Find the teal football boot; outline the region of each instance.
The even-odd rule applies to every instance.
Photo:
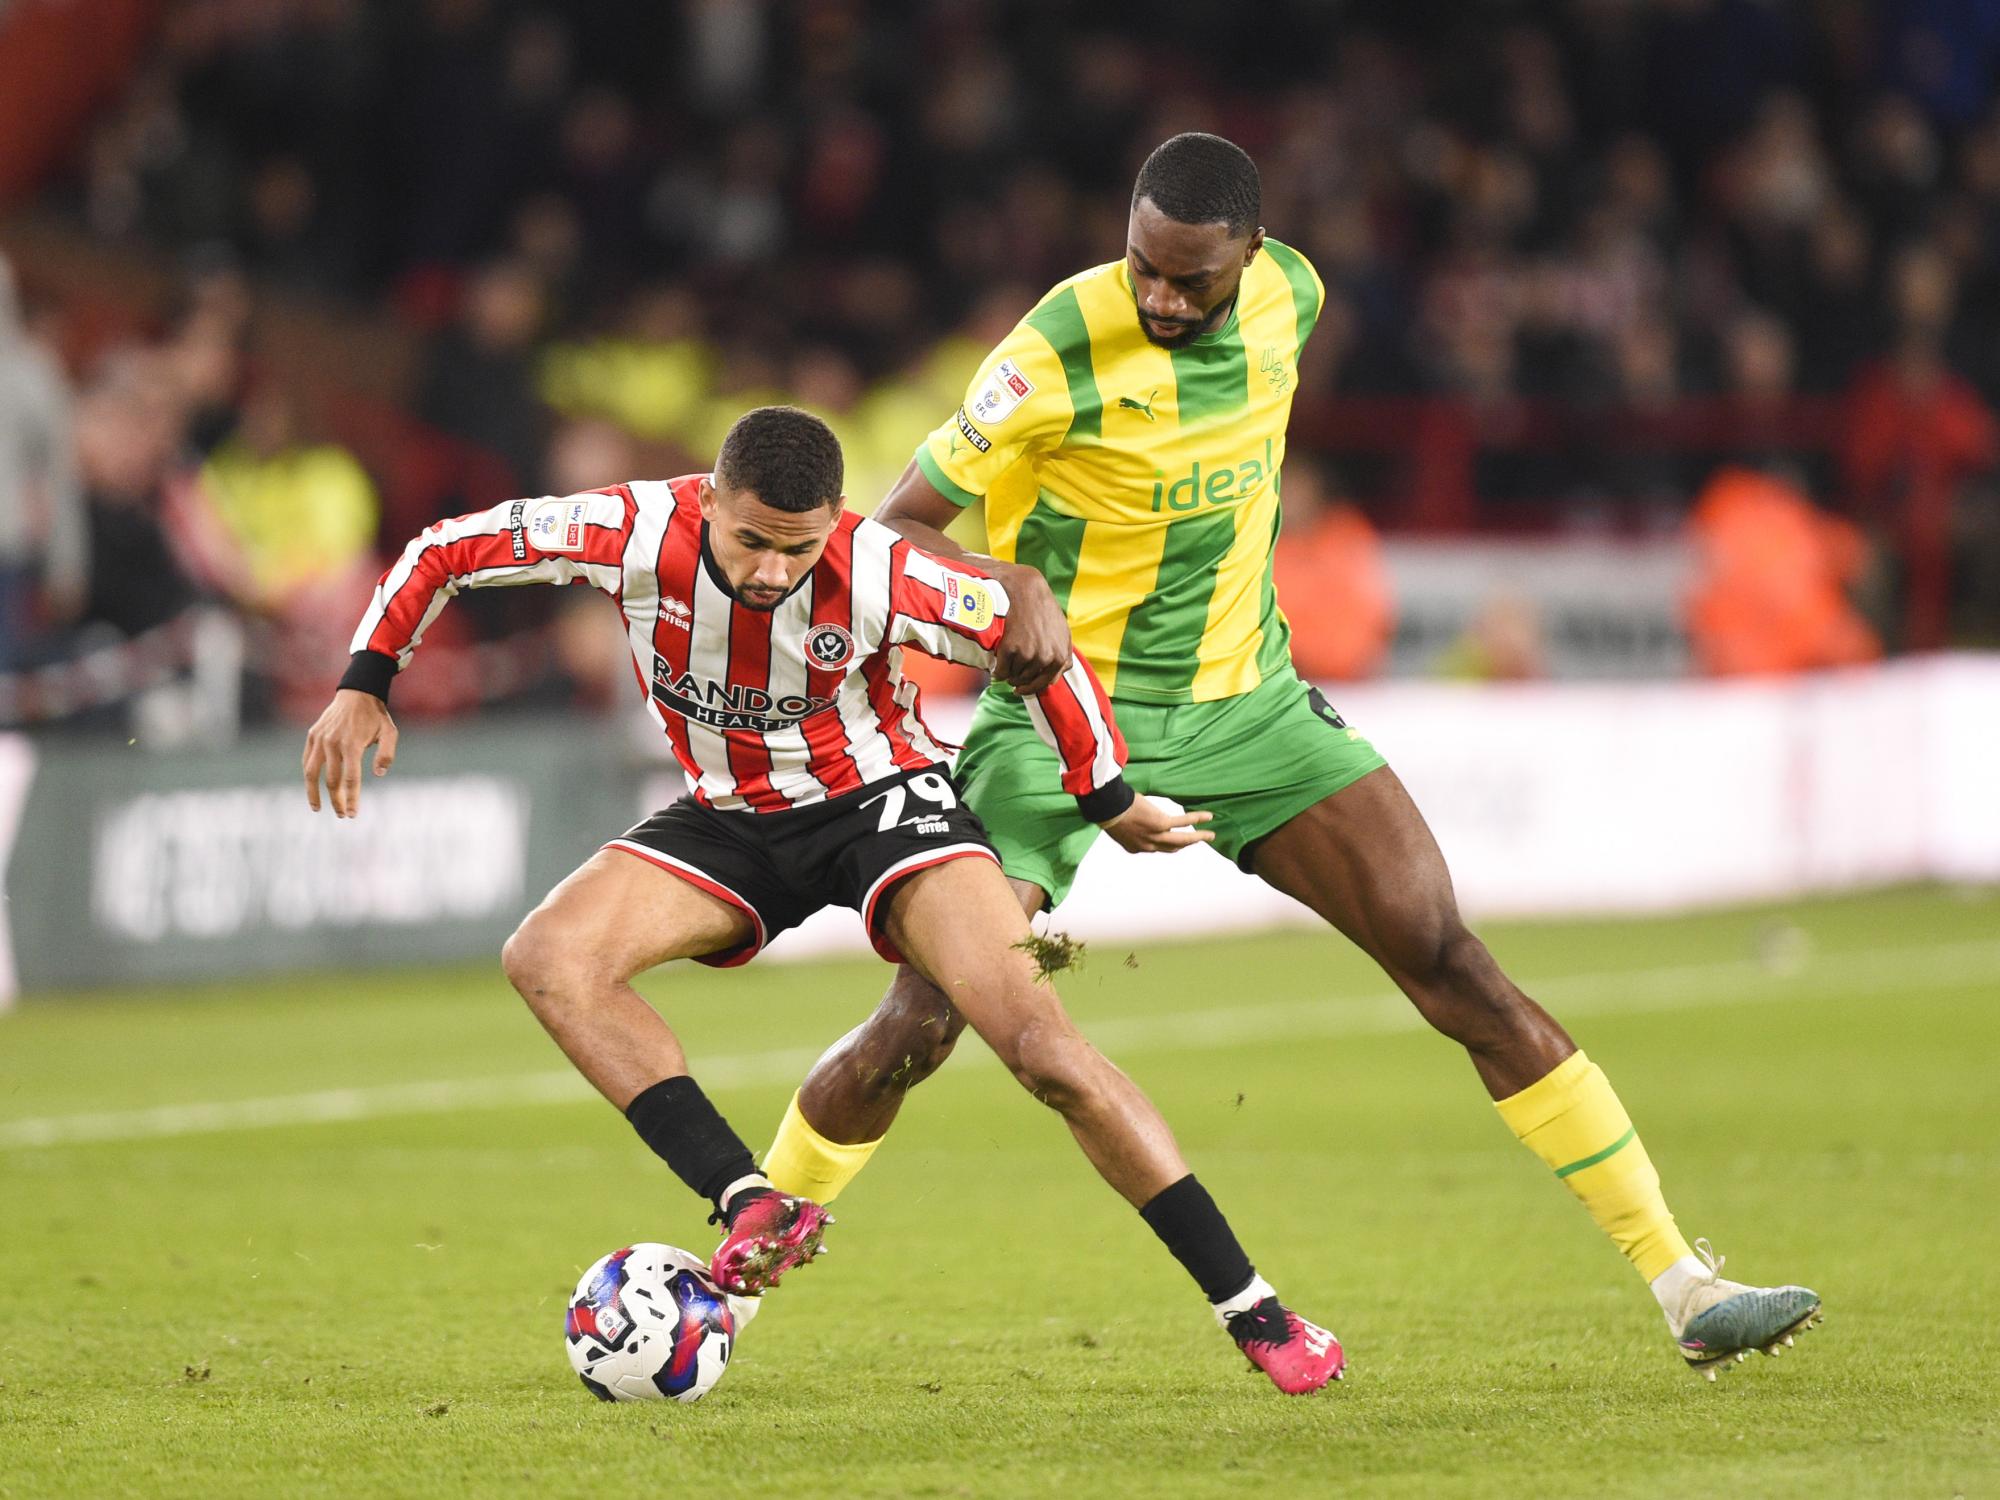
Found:
[[[1724,1261],[1705,1239],[1695,1241],[1695,1252],[1708,1266],[1708,1275],[1693,1282],[1684,1293],[1679,1310],[1665,1314],[1687,1365],[1712,1382],[1722,1372],[1747,1359],[1754,1349],[1774,1358],[1793,1345],[1797,1336],[1822,1321],[1821,1299],[1815,1291],[1794,1285],[1771,1288],[1751,1287],[1721,1278]]]

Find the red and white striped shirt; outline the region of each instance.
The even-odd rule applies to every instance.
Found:
[[[845,511],[809,576],[773,610],[752,609],[735,599],[706,549],[698,496],[702,476],[635,482],[563,498],[515,501],[427,527],[382,577],[354,638],[358,656],[345,684],[383,692],[449,598],[462,588],[586,582],[620,601],[642,691],[700,802],[719,809],[781,810],[852,792],[882,778],[947,762],[949,755],[921,720],[916,686],[900,670],[902,645],[962,664],[990,667],[1009,607],[1003,587],[976,569],[923,552],[882,524]],[[1065,674],[1026,704],[1033,722],[1061,760],[1063,784],[1099,822],[1115,815],[1131,801],[1120,774],[1127,753],[1100,684],[1074,653]]]

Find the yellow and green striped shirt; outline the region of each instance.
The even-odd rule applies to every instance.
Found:
[[[1245,693],[1287,665],[1289,630],[1276,604],[1271,569],[1279,518],[1278,481],[1300,352],[1320,311],[1325,289],[1300,253],[1268,238],[1243,276],[1235,308],[1224,326],[1181,350],[1162,350],[1143,334],[1124,261],[1089,269],[1054,288],[986,359],[959,410],[918,448],[917,465],[940,492],[962,505],[986,498],[990,549],[994,556],[1033,565],[1047,577],[1068,615],[1076,647],[1115,697],[1154,703],[1209,701]]]

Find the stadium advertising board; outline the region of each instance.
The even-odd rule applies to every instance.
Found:
[[[1409,787],[1443,848],[1463,907],[1474,916],[1550,916],[1658,912],[1920,880],[2000,880],[2000,786],[1985,748],[2000,742],[2000,655],[1900,660],[1882,667],[1794,678],[1630,684],[1559,682],[1480,686],[1414,682],[1326,685],[1329,698],[1381,750]],[[1204,848],[1169,858],[1127,856],[1102,839],[1085,863],[1058,925],[1082,937],[1127,939],[1318,923],[1317,917]],[[776,941],[773,956],[863,948],[850,914],[828,911]],[[965,725],[932,713],[938,732],[953,738]]]
[[[2000,880],[2000,781],[1990,773],[1990,746],[2000,742],[2000,656],[1952,656],[1802,678],[1731,682],[1330,685],[1329,696],[1388,756],[1427,815],[1470,913],[1526,916],[1660,911],[1923,879]],[[392,776],[365,784],[362,817],[350,823],[306,811],[292,735],[262,737],[220,754],[149,757],[128,749],[48,747],[0,736],[0,849],[18,814],[7,885],[14,967],[27,990],[317,967],[493,956],[521,915],[594,848],[683,791],[678,771],[626,760],[619,735],[536,721],[411,735]],[[1128,857],[1101,839],[1059,921],[1078,936],[1112,939],[1179,936],[1315,920],[1300,907],[1203,849],[1172,857]],[[775,942],[772,957],[867,951],[857,917],[836,907]],[[940,734],[962,734],[969,703],[926,705]],[[0,980],[6,979],[7,933],[0,931]]]
[[[1462,639],[1496,611],[1518,611],[1530,622],[1550,675],[1562,679],[1631,679],[1675,676],[1687,670],[1690,652],[1682,620],[1685,596],[1693,580],[1693,554],[1680,540],[1544,539],[1463,541],[1401,538],[1384,543],[1383,554],[1396,601],[1397,628],[1388,669],[1398,679],[1432,673]]]
[[[152,757],[127,747],[45,747],[38,757],[19,739],[0,742],[0,836],[6,832],[10,791],[21,811],[8,869],[10,936],[20,986],[32,990],[360,963],[397,963],[494,953],[528,906],[628,817],[635,775],[610,748],[546,722],[471,732],[424,729],[389,779],[366,781],[360,817],[348,822],[308,811],[295,768],[299,750],[292,734],[258,736],[222,753]]]

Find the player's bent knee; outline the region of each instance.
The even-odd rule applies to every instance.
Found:
[[[1434,983],[1470,998],[1477,998],[1483,973],[1492,967],[1490,958],[1483,942],[1462,926],[1456,926],[1438,942],[1430,966],[1430,977]]]
[[[1435,1028],[1470,1046],[1499,1040],[1519,1024],[1527,1010],[1520,992],[1509,982],[1481,940],[1461,926],[1438,945],[1417,979],[1414,997],[1421,1011]]]
[[[1378,936],[1370,951],[1389,969],[1428,989],[1445,986],[1454,967],[1461,962],[1461,943],[1477,941],[1451,908],[1429,901],[1415,901],[1373,914]]]
[[[943,1035],[940,1028],[897,1026],[870,1027],[870,1034],[858,1045],[857,1074],[865,1091],[879,1094],[906,1091],[929,1078],[945,1063],[955,1046],[955,1035]]]
[[[517,928],[502,947],[501,958],[503,972],[517,991],[532,1003],[533,999],[550,988],[553,977],[550,950],[531,918]]]
[[[949,1058],[966,1023],[938,989],[912,970],[903,970],[866,1028],[865,1049],[874,1057],[873,1082],[878,1089],[906,1089],[929,1078]]]
[[[955,1049],[956,1038],[933,1033],[923,1033],[906,1049],[900,1070],[891,1076],[890,1082],[894,1085],[907,1089],[926,1080],[940,1069]]]
[[[564,930],[563,925],[539,912],[529,914],[503,946],[501,957],[503,970],[511,984],[533,1005],[581,990],[591,976],[587,975],[589,944]]]

